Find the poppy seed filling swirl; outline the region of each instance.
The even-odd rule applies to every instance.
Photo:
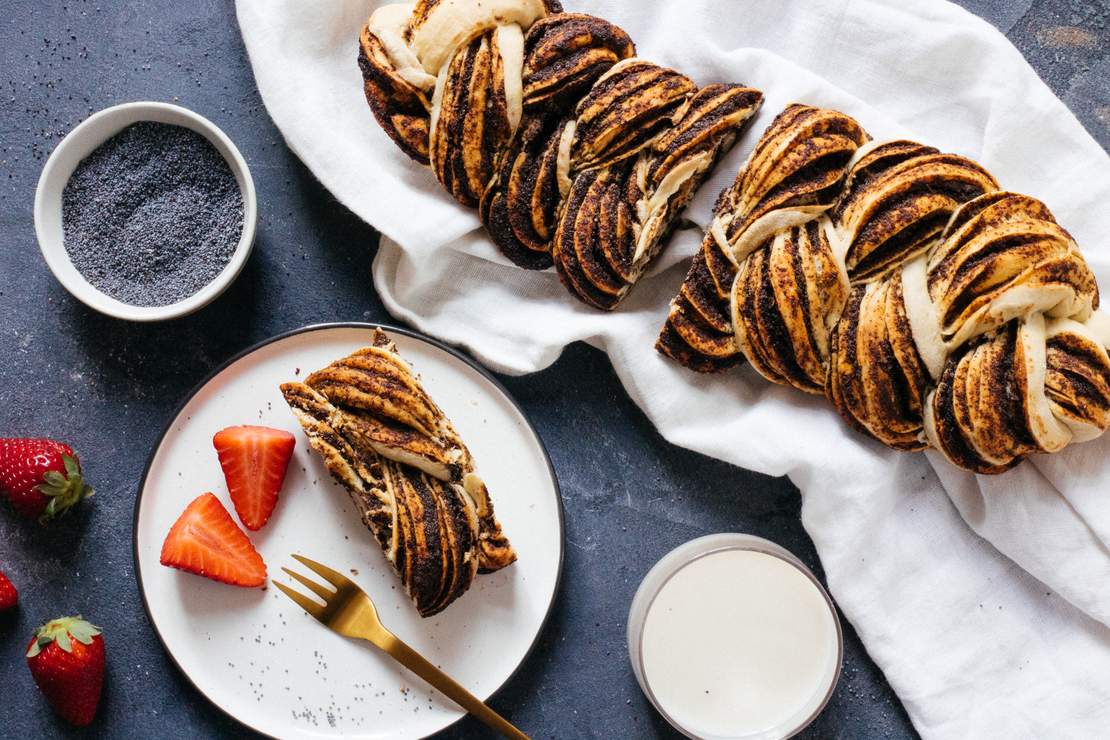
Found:
[[[442,410],[436,405],[388,335],[375,328],[371,345],[310,374],[305,380],[281,384],[281,392],[316,453],[320,455],[332,476],[347,490],[365,525],[370,529],[420,614],[426,617],[442,611],[469,588],[477,574],[497,571],[515,561],[517,556],[496,517],[487,488],[477,472],[472,455]]]
[[[441,184],[461,205],[476,207],[493,241],[512,262],[529,270],[554,266],[565,287],[583,302],[606,311],[615,308],[662,249],[687,203],[763,101],[761,92],[741,85],[713,84],[702,87],[676,71],[636,58],[634,45],[625,32],[599,17],[564,12],[556,0],[420,0],[415,3],[380,6],[361,31],[359,59],[366,98],[380,126],[408,156],[429,167]]]
[[[1110,319],[1099,311],[1097,283],[1075,242],[1041,201],[1002,190],[990,173],[972,160],[909,141],[873,142],[856,121],[839,112],[793,104],[770,125],[732,186],[720,196],[714,217],[656,344],[659,351],[695,371],[716,372],[746,361],[768,380],[827,397],[851,426],[898,450],[939,449],[952,464],[982,474],[1002,473],[1033,453],[1055,453],[1070,443],[1094,439],[1110,425]]]

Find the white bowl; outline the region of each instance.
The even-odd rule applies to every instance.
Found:
[[[252,250],[257,224],[257,205],[255,187],[246,162],[231,140],[214,124],[198,114],[179,106],[156,102],[132,102],[111,107],[94,114],[73,129],[57,146],[48,159],[39,180],[35,196],[34,215],[36,234],[43,256],[54,275],[73,296],[90,307],[109,316],[132,321],[158,321],[186,315],[203,307],[220,295],[238,276]],[[141,121],[151,121],[182,126],[202,134],[226,160],[235,177],[243,197],[244,221],[240,240],[227,265],[213,280],[194,294],[178,302],[162,306],[135,306],[120,301],[95,288],[73,265],[64,245],[62,210],[63,190],[78,164],[107,140],[128,126]]]

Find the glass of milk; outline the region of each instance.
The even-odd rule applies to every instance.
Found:
[[[654,706],[674,727],[689,737],[711,740],[777,740],[792,736],[811,723],[830,699],[840,673],[843,646],[841,627],[830,598],[814,576],[794,555],[774,543],[751,535],[727,533],[705,536],[674,549],[653,567],[634,596],[628,623],[628,642],[632,666],[640,686]]]

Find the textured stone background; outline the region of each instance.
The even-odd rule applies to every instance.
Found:
[[[153,637],[137,593],[131,555],[131,520],[137,482],[153,441],[178,401],[215,365],[252,343],[303,324],[341,320],[390,321],[367,279],[376,234],[334,201],[284,145],[257,95],[230,3],[225,0],[79,2],[0,0],[0,66],[5,71],[0,94],[0,359],[0,435],[57,435],[78,447],[98,496],[74,515],[46,530],[0,510],[0,565],[21,588],[22,607],[0,620],[0,736],[47,737],[67,734],[41,701],[23,664],[22,649],[37,623],[77,611],[106,628],[109,659],[107,692],[91,735],[174,738],[242,735],[242,728],[208,704],[172,666]],[[634,589],[648,568],[671,547],[701,534],[724,530],[748,531],[782,543],[819,571],[813,547],[799,524],[800,501],[793,487],[665,444],[625,395],[602,354],[575,345],[550,370],[530,377],[503,379],[545,439],[562,483],[567,515],[567,554],[562,593],[538,649],[493,703],[536,737],[673,737],[645,702],[629,670],[624,643],[625,616]],[[71,299],[50,275],[36,248],[32,222],[32,194],[44,159],[67,130],[96,109],[135,99],[175,100],[214,120],[236,141],[253,169],[263,210],[257,247],[241,278],[219,301],[192,317],[157,326],[130,325],[97,315]],[[1103,145],[1110,143],[1110,11],[1105,0],[960,0],[1003,30]],[[848,626],[844,674],[831,704],[806,735],[813,738],[914,737],[906,713]],[[483,737],[481,726],[466,720],[444,736]],[[581,430],[607,430],[584,445]]]

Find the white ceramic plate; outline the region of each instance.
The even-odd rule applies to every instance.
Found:
[[[281,398],[279,383],[303,376],[369,343],[371,325],[327,325],[280,336],[244,353],[216,372],[193,393],[173,419],[152,454],[136,501],[134,546],[138,582],[150,619],[170,656],[197,689],[228,714],[259,732],[282,738],[415,738],[435,733],[459,719],[463,711],[365,642],[347,640],[325,629],[275,589],[239,589],[159,565],[162,540],[187,504],[202,492],[214,491],[235,518],[211,439],[216,430],[235,424],[260,424],[293,431],[298,441],[278,506],[268,525],[251,537],[274,579],[291,582],[279,568],[298,566],[289,553],[301,553],[349,574],[374,600],[386,626],[478,696],[486,699],[508,680],[529,653],[543,626],[558,585],[563,553],[563,524],[560,494],[549,459],[536,433],[503,388],[482,370],[447,347],[402,330],[386,329],[470,448],[491,493],[498,515],[520,558],[497,574],[479,576],[469,591],[439,615],[424,620],[417,615],[369,531],[361,524],[345,491],[333,482]]]

